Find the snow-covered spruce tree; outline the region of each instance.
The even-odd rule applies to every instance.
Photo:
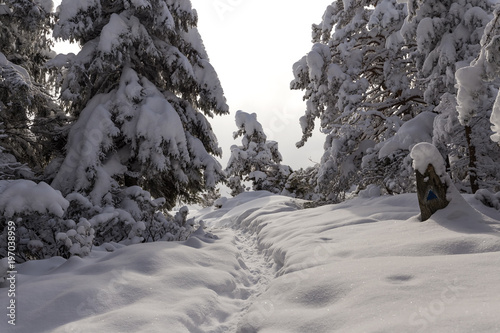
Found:
[[[446,158],[454,181],[460,189],[475,192],[479,187],[495,185],[494,176],[497,172],[495,158],[492,159],[486,156],[498,156],[499,152],[491,152],[492,145],[482,145],[480,137],[489,135],[488,115],[498,84],[489,83],[478,89],[482,95],[478,100],[475,116],[470,122],[459,124],[455,107],[457,103],[453,100],[456,96],[456,82],[455,73],[461,68],[470,64],[476,57],[479,52],[481,39],[485,25],[490,21],[493,8],[493,2],[482,0],[452,0],[433,2],[418,0],[408,1],[409,14],[402,33],[408,44],[417,44],[417,49],[412,54],[418,73],[418,84],[425,88],[424,98],[429,107],[440,114],[435,118],[434,143]]]
[[[432,143],[433,123],[436,116],[433,112],[424,111],[413,118],[405,122],[391,138],[379,143],[364,156],[362,164],[364,175],[363,181],[365,185],[374,184],[381,185],[388,194],[395,194],[413,192],[416,190],[415,183],[415,173],[413,169],[410,154],[411,149],[417,144],[423,142]]]
[[[53,32],[56,38],[78,42],[83,48],[76,56],[58,57],[52,62],[53,66],[61,65],[65,67],[64,80],[61,85],[62,99],[71,104],[70,111],[75,120],[69,132],[65,158],[53,167],[57,170],[52,185],[66,193],[77,191],[87,194],[94,204],[113,204],[113,194],[120,188],[137,185],[148,191],[156,198],[163,197],[167,200],[167,207],[172,207],[178,199],[189,202],[196,201],[198,193],[207,187],[212,188],[222,177],[222,168],[212,155],[220,155],[221,151],[206,116],[226,114],[228,110],[218,78],[209,61],[196,26],[197,16],[189,1],[144,0],[140,1],[124,0],[80,1],[64,0],[58,9],[58,18]]]
[[[404,46],[399,31],[406,15],[405,6],[394,0],[375,1],[363,0],[335,1],[326,10],[321,24],[313,26],[313,39],[314,45],[311,51],[293,66],[295,78],[291,84],[291,88],[305,91],[304,98],[307,102],[306,114],[300,120],[303,133],[302,139],[298,144],[299,148],[311,136],[316,118],[320,119],[320,130],[326,134],[325,151],[318,175],[317,188],[323,197],[330,200],[340,200],[353,185],[360,185],[363,177],[361,166],[363,156],[378,143],[391,137],[405,121],[412,118],[421,111],[421,91],[415,88],[412,77],[414,72],[408,56],[409,48]]]
[[[88,221],[95,232],[95,244],[118,242],[126,244],[148,241],[184,239],[193,226],[162,212],[173,207],[178,201],[195,202],[203,190],[213,188],[223,177],[223,169],[214,156],[222,154],[207,117],[228,113],[228,109],[217,75],[209,62],[200,36],[196,28],[197,16],[189,1],[161,0],[95,0],[81,1],[63,0],[57,11],[57,19],[54,29],[54,37],[79,43],[82,49],[77,55],[59,55],[48,64],[52,69],[62,71],[59,87],[62,98],[73,121],[61,133],[66,135],[65,154],[54,160],[46,170],[47,177],[52,180],[52,186],[61,191],[71,203],[65,216],[75,221]]]
[[[53,5],[52,0],[5,0],[0,2],[0,120],[3,132],[0,144],[4,153],[10,155],[9,160],[13,157],[21,164],[26,164],[36,172],[41,172],[41,168],[47,163],[51,153],[51,131],[54,126],[58,108],[47,91],[47,71],[44,66],[46,61],[51,57],[51,49],[52,43],[49,33],[51,29],[51,12]],[[23,176],[27,177],[26,172]]]
[[[231,155],[226,170],[228,181],[228,186],[231,188],[233,196],[238,194],[244,191],[242,181],[251,181],[253,185],[253,190],[266,190],[275,193],[281,193],[285,187],[286,181],[292,171],[289,166],[280,164],[282,157],[278,149],[278,143],[274,141],[268,141],[261,124],[257,120],[257,116],[255,113],[249,114],[240,110],[236,112],[235,120],[238,130],[233,135],[234,138],[242,137],[242,146],[233,145],[231,148]]]
[[[494,12],[494,16],[485,29],[481,41],[481,49],[479,55],[470,65],[458,69],[456,76],[458,90],[457,95],[457,102],[458,118],[460,122],[466,129],[467,144],[472,151],[469,164],[471,171],[471,188],[475,193],[479,188],[500,191],[500,183],[498,179],[500,168],[498,161],[500,157],[500,151],[498,147],[491,139],[496,141],[497,137],[494,133],[496,127],[490,130],[488,125],[490,118],[495,127],[495,119],[498,117],[499,99],[498,88],[500,84],[500,58],[499,54],[500,46],[500,8],[497,7]],[[492,104],[492,97],[496,93],[496,101]],[[475,130],[479,126],[481,131]]]

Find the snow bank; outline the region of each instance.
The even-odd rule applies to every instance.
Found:
[[[95,251],[86,259],[74,258],[66,261],[60,258],[18,265],[19,304],[23,304],[17,322],[16,332],[228,332],[300,333],[309,332],[499,332],[498,310],[500,306],[498,277],[500,273],[500,212],[482,205],[472,196],[454,198],[448,207],[435,214],[425,222],[420,222],[416,194],[352,199],[341,204],[302,210],[303,202],[261,191],[244,193],[234,198],[219,201],[219,209],[206,208],[193,215],[212,227],[213,236],[200,230],[187,242],[160,242],[128,246],[110,253]],[[0,291],[0,307],[6,307],[7,292]],[[0,332],[8,330],[6,321],[0,321]],[[471,207],[479,208],[490,217]]]
[[[249,226],[258,236],[260,246],[275,263],[276,277],[265,292],[253,303],[240,327],[246,332],[416,332],[443,331],[468,332],[477,329],[487,332],[497,331],[500,327],[495,310],[500,304],[500,300],[495,296],[500,290],[495,277],[500,269],[490,263],[500,261],[500,233],[492,231],[498,228],[498,221],[492,220],[457,200],[426,223],[419,223],[417,197],[413,194],[397,196],[372,199],[355,199],[342,204],[289,212],[267,213],[276,202],[257,210],[238,223]],[[468,223],[474,218],[474,224]]]
[[[17,180],[13,181],[0,181],[0,210],[8,219],[17,214],[37,212],[41,214],[51,213],[57,216],[62,217],[65,211],[69,207],[69,202],[62,196],[60,191],[55,190],[50,186],[44,182],[37,184],[32,181],[26,180]]]
[[[200,234],[183,243],[171,242],[159,242],[128,246],[111,253],[95,251],[85,260],[75,256],[68,260],[57,257],[42,261],[18,265],[17,285],[19,289],[16,301],[22,311],[17,313],[15,332],[49,332],[54,333],[79,332],[159,332],[209,332],[214,327],[219,327],[221,332],[234,332],[234,327],[224,327],[224,322],[228,317],[237,316],[248,293],[245,286],[237,284],[237,278],[245,280],[245,270],[237,257],[237,249],[232,242],[233,238],[226,232],[219,232],[217,241]],[[0,303],[2,308],[6,308],[7,294],[1,289]],[[12,329],[3,319],[0,323],[0,332],[8,332]]]
[[[241,332],[364,332],[368,331],[401,332],[448,331],[467,332],[476,327],[492,332],[500,328],[493,307],[500,305],[500,301],[484,293],[485,290],[498,289],[493,277],[500,270],[491,266],[490,262],[500,260],[500,242],[497,221],[487,217],[474,209],[461,197],[453,199],[449,207],[436,214],[426,223],[419,222],[417,197],[414,193],[399,196],[370,199],[359,198],[341,204],[304,210],[295,210],[289,200],[276,196],[259,198],[226,211],[223,218],[213,219],[213,223],[248,229],[258,235],[260,246],[274,262],[276,275],[266,292],[253,303],[240,326]],[[490,215],[500,218],[498,211],[489,210]],[[231,206],[231,199],[221,209]],[[470,195],[469,200],[480,207]]]

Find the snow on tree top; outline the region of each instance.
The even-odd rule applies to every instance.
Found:
[[[126,22],[117,14],[112,14],[109,22],[102,30],[99,41],[98,49],[105,53],[110,53],[123,42],[121,36],[125,35],[128,32],[129,28]]]
[[[246,132],[248,136],[252,136],[255,133],[262,133],[265,138],[265,134],[263,134],[263,129],[261,124],[257,121],[257,117],[256,113],[249,114],[240,110],[236,112],[235,119],[236,124],[238,128],[242,129]]]
[[[57,11],[59,16],[59,21],[65,21],[70,19],[75,16],[80,12],[84,12],[88,10],[93,7],[97,7],[100,3],[96,0],[81,0],[77,1],[71,0],[62,0],[61,5],[57,7]]]
[[[413,160],[413,168],[418,171],[422,174],[424,174],[429,164],[432,164],[434,167],[437,175],[441,177],[446,174],[446,169],[445,162],[442,156],[436,147],[432,144],[426,142],[422,142],[414,146],[412,150],[410,155]]]

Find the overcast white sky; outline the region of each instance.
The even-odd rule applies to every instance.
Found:
[[[214,118],[211,122],[223,151],[222,163],[224,168],[230,155],[230,146],[234,144],[241,145],[241,140],[233,140],[232,133],[236,130],[234,115],[238,109],[250,113],[256,113],[269,139],[278,141],[284,164],[289,164],[293,169],[313,165],[310,159],[318,163],[323,152],[324,136],[317,131],[304,148],[296,149],[295,144],[301,137],[299,118],[304,114],[305,104],[302,100],[303,93],[289,90],[289,84],[293,78],[292,65],[311,49],[311,24],[320,22],[325,9],[333,0],[292,1],[288,0],[191,0],[193,7],[197,10],[199,17],[198,27],[212,64],[216,70],[221,81],[231,111],[231,115]],[[61,0],[54,0],[57,7]]]
[[[224,152],[223,160],[224,165],[229,157],[231,144],[242,144],[232,139],[232,132],[236,130],[234,115],[238,109],[250,113],[256,113],[269,139],[277,141],[285,163],[295,168],[308,166],[313,164],[309,159],[319,162],[323,151],[324,135],[317,132],[305,147],[297,149],[294,144],[302,138],[298,119],[304,114],[305,104],[302,100],[303,93],[289,90],[289,84],[293,78],[292,65],[311,49],[311,24],[320,22],[326,8],[333,0],[290,1],[286,0],[191,0],[199,15],[198,27],[212,64],[218,73],[232,114],[213,121],[213,126]]]

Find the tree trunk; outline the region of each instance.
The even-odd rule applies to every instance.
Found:
[[[125,187],[130,187],[139,185],[138,184],[138,178],[129,176],[130,175],[125,174],[124,177],[124,183]]]
[[[424,174],[421,174],[417,169],[416,172],[417,192],[418,200],[421,212],[421,221],[424,221],[430,218],[435,212],[448,206],[449,202],[446,197],[448,188],[446,183],[443,183],[437,174],[433,165],[429,164]]]
[[[479,189],[477,174],[477,161],[476,148],[472,142],[472,130],[471,126],[467,125],[465,127],[465,132],[467,143],[469,154],[469,176],[472,194],[476,193]]]

